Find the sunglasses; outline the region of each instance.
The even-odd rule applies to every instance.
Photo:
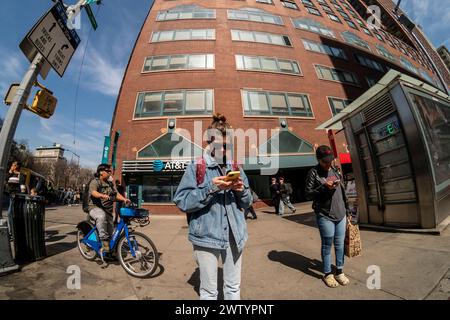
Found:
[[[102,170],[108,173],[111,173],[113,171],[111,170]]]

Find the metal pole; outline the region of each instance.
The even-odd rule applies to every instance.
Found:
[[[24,77],[9,109],[4,122],[0,135],[0,203],[3,203],[3,194],[7,168],[11,147],[14,136],[20,117],[23,107],[25,106],[32,88],[42,67],[42,64],[44,59],[42,55],[38,53],[34,59]],[[3,215],[0,212],[0,217]]]
[[[15,134],[22,110],[28,100],[31,89],[37,79],[38,74],[41,70],[44,58],[39,52],[35,57],[24,77],[19,87],[7,114],[2,128],[0,132],[0,204],[3,204],[3,196],[6,173],[12,142]],[[77,4],[68,8],[66,12],[69,22],[77,15],[78,11],[86,2],[86,0],[80,0]],[[0,209],[0,218],[2,218],[2,213]]]

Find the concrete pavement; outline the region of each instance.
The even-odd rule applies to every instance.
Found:
[[[298,204],[296,213],[278,217],[273,214],[273,207],[257,210],[258,220],[248,220],[249,240],[243,256],[242,299],[446,299],[450,299],[450,229],[445,230],[441,236],[381,232],[362,230],[363,256],[346,260],[345,271],[351,281],[349,286],[330,289],[321,282],[320,239],[309,204]],[[151,279],[137,279],[129,276],[118,263],[113,263],[103,270],[98,263],[84,260],[79,253],[76,244],[76,224],[85,217],[80,207],[47,208],[46,215],[46,233],[48,258],[22,267],[23,271],[0,277],[0,299],[198,299],[199,273],[192,254],[192,247],[187,238],[186,218],[177,216],[152,216],[150,225],[139,230],[150,236],[162,254],[158,271]],[[81,271],[81,289],[68,289],[67,280],[70,275],[66,270],[71,266],[78,266]],[[368,268],[376,269],[380,270],[381,289],[368,289],[367,282],[372,273],[367,273]],[[222,285],[221,272],[219,272],[219,289]]]

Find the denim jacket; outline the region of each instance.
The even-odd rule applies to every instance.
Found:
[[[225,175],[227,172],[222,172],[215,159],[205,153],[204,157],[206,164],[205,178],[202,184],[197,185],[196,172],[196,162],[191,163],[187,168],[185,173],[176,191],[174,198],[175,204],[184,212],[191,214],[189,226],[189,241],[198,246],[216,249],[226,249],[229,245],[230,230],[236,242],[238,250],[242,251],[248,238],[247,228],[245,218],[242,210],[248,208],[252,203],[252,198],[247,177],[242,169],[240,169],[241,175],[244,185],[244,191],[240,192],[229,190],[220,190],[212,183],[212,179],[216,177]],[[232,170],[232,166],[228,165],[226,170]]]

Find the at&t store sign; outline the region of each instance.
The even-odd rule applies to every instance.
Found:
[[[186,168],[189,163],[189,161],[169,161],[155,160],[153,163],[153,171],[156,172],[183,172],[187,169]]]

